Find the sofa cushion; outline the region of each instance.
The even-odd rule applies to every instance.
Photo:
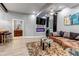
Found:
[[[53,32],[53,36],[58,37],[60,36],[59,32]]]
[[[53,36],[58,36],[57,32],[53,32]]]
[[[79,34],[79,33],[76,33],[70,32],[70,39],[75,39]]]
[[[66,48],[70,48],[79,49],[79,41],[73,40],[68,39],[70,38],[58,37],[50,36],[50,40],[51,39],[56,42],[60,44],[61,45]]]

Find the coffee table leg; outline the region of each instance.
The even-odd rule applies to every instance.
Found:
[[[49,42],[49,48],[51,46]]]
[[[42,47],[43,51],[45,48],[44,47],[44,43],[43,43]]]
[[[42,38],[40,41],[40,46],[42,46]]]

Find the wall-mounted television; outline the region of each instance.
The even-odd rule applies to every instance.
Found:
[[[39,25],[45,25],[45,21],[46,19],[38,17],[36,19],[36,24]]]

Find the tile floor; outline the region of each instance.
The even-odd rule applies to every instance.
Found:
[[[18,39],[14,39],[10,42],[4,45],[0,45],[0,56],[29,56],[28,51],[26,45],[27,42],[36,41],[40,40],[38,39],[30,39],[32,38],[27,39],[17,38]]]

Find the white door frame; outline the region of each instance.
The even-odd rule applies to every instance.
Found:
[[[24,20],[18,19],[12,19],[12,37],[15,38],[14,35],[14,22],[15,20],[19,21],[17,20],[23,21],[22,25],[23,31],[23,36],[21,37],[24,37]]]

